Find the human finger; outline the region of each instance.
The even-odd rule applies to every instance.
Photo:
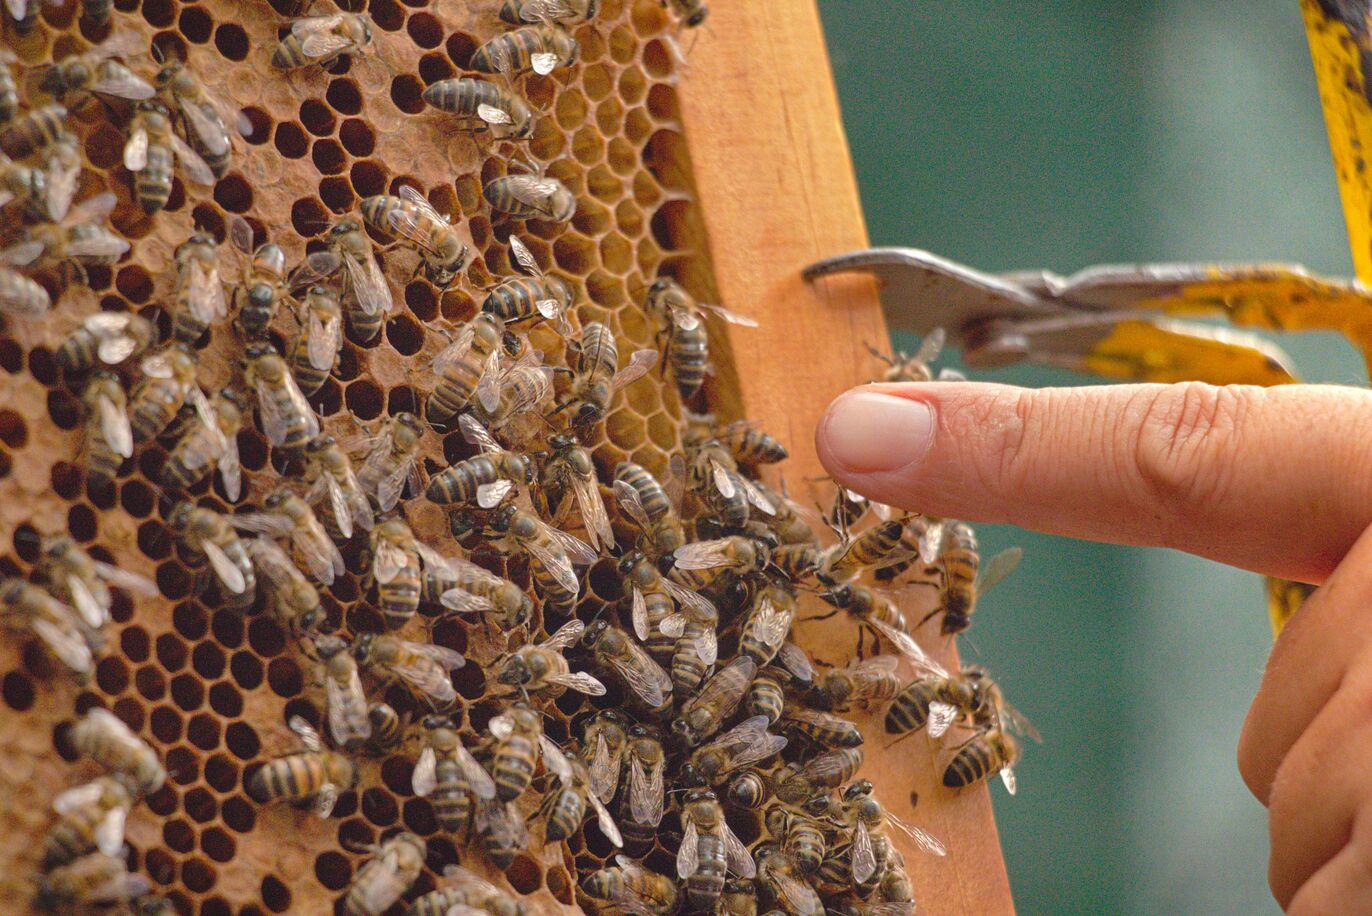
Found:
[[[822,420],[816,434],[820,457],[838,482],[880,502],[943,517],[1011,523],[1042,531],[1111,542],[1172,547],[1273,576],[1319,582],[1332,570],[1372,518],[1372,448],[1360,431],[1372,424],[1372,391],[1331,386],[1217,387],[1198,383],[1030,389],[987,383],[940,382],[865,386],[838,397]]]

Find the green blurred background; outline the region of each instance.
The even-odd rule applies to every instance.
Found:
[[[987,270],[1044,267],[1066,272],[1097,262],[1152,260],[1290,260],[1339,276],[1352,273],[1341,212],[1297,0],[1202,0],[937,2],[820,0],[872,243],[919,246]],[[963,653],[989,664],[1047,739],[1025,753],[1017,799],[993,789],[1011,885],[1023,913],[1275,913],[1267,888],[1265,814],[1238,779],[1233,756],[1242,717],[1260,676],[1270,639],[1259,577],[1172,552],[1111,547],[987,526],[981,533],[987,555],[1014,542],[1027,551],[1022,568],[983,602]],[[1367,379],[1350,345],[1333,335],[1301,335],[1281,339],[1308,380],[1361,384]],[[1068,373],[1015,369],[979,375],[1031,385],[1085,383]]]

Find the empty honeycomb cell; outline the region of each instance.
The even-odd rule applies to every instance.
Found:
[[[330,81],[325,93],[325,99],[329,108],[341,115],[356,115],[361,112],[363,105],[361,92],[356,81],[350,78],[336,78]]]
[[[193,668],[199,676],[208,680],[215,679],[223,673],[226,663],[223,648],[211,642],[203,642],[198,644],[192,652],[191,660]]]
[[[204,685],[192,674],[182,674],[172,678],[170,684],[170,691],[174,703],[183,710],[189,712],[197,709],[203,704],[205,691]]]
[[[35,692],[32,679],[21,671],[10,671],[4,677],[0,685],[0,694],[8,707],[16,711],[26,711],[33,706],[35,699]]]
[[[631,176],[639,166],[638,154],[632,143],[624,137],[616,136],[609,141],[606,154],[606,161],[610,169],[619,176],[626,177]],[[623,182],[620,186],[623,191]]]
[[[206,11],[200,6],[187,6],[181,10],[178,22],[179,31],[190,41],[197,44],[203,44],[209,41],[213,31],[214,24],[212,19]]]
[[[139,304],[146,303],[152,295],[153,289],[153,282],[151,276],[146,269],[138,265],[131,264],[122,266],[115,274],[115,286],[119,293],[131,302]]]
[[[140,11],[147,24],[157,28],[164,28],[170,26],[174,19],[176,6],[173,0],[144,0],[140,5]]]
[[[215,30],[214,43],[219,53],[228,60],[239,61],[245,60],[250,49],[248,36],[241,26],[233,23],[220,24]]]
[[[687,250],[694,240],[688,235],[690,223],[687,218],[689,213],[689,205],[687,201],[669,200],[657,208],[650,221],[652,237],[663,250],[670,252]]]
[[[292,898],[290,891],[276,876],[268,875],[261,881],[261,896],[264,904],[272,913],[283,913],[290,910]]]
[[[625,108],[622,102],[612,95],[600,103],[596,110],[596,122],[601,131],[605,136],[614,137],[620,132],[625,114]]]
[[[471,35],[462,31],[454,31],[449,35],[444,44],[445,53],[459,71],[469,69],[470,59],[479,42]]]
[[[391,794],[380,788],[373,788],[362,791],[360,809],[364,818],[379,828],[385,828],[395,823],[399,816],[399,812],[395,799]]]
[[[354,191],[358,196],[363,198],[385,193],[386,185],[386,171],[384,167],[372,160],[358,160],[353,162],[349,170],[350,177]]]
[[[45,386],[51,386],[56,382],[58,370],[52,352],[48,348],[40,346],[34,348],[29,352],[27,362],[29,371],[38,382]]]
[[[613,72],[610,67],[603,63],[583,68],[581,84],[588,98],[594,103],[606,98],[613,90],[614,84]]]
[[[642,71],[635,67],[628,67],[621,71],[619,76],[617,97],[624,105],[632,107],[642,101],[647,92],[648,82]]]
[[[129,480],[120,487],[120,503],[128,514],[136,518],[144,518],[151,515],[154,507],[155,493],[145,482],[138,480]]]
[[[160,705],[152,710],[149,719],[149,727],[152,734],[161,744],[169,744],[179,740],[183,732],[183,721],[180,713],[168,706]],[[149,696],[150,700],[156,698]],[[143,675],[141,670],[139,676]]]
[[[280,154],[288,159],[299,159],[304,157],[308,151],[308,138],[303,128],[293,120],[276,124],[274,136],[274,143],[277,150]]]
[[[386,758],[382,763],[380,769],[380,777],[382,782],[390,792],[399,795],[412,795],[412,781],[413,761],[399,755]]]
[[[444,41],[444,30],[442,25],[436,17],[426,12],[417,12],[410,15],[406,27],[408,34],[416,45],[421,48],[430,49],[438,47]]]
[[[391,32],[399,31],[403,27],[405,19],[405,11],[393,0],[370,0],[367,10],[375,24],[383,30]]]
[[[213,714],[203,713],[192,717],[187,726],[187,736],[191,743],[202,750],[208,751],[217,748],[220,742],[221,730],[218,720]]]
[[[640,235],[645,229],[645,219],[643,211],[634,200],[626,199],[617,204],[615,210],[615,223],[619,231],[628,237],[634,237]]]
[[[564,234],[554,243],[553,251],[557,266],[562,270],[575,274],[585,274],[595,269],[599,262],[597,246],[594,241],[574,233],[569,232]]]
[[[126,659],[135,663],[141,663],[149,657],[150,647],[150,641],[146,630],[138,626],[128,626],[120,633],[120,650]]]
[[[626,192],[627,188],[622,178],[615,174],[605,165],[601,164],[594,167],[588,172],[586,180],[587,190],[598,199],[608,204],[618,201]]]
[[[228,718],[235,718],[242,714],[243,704],[242,695],[238,690],[228,683],[218,683],[211,686],[209,690],[209,700],[211,708],[219,715]]]
[[[311,152],[312,161],[321,174],[332,175],[342,173],[347,163],[348,157],[340,143],[332,139],[322,139],[314,142]]]
[[[354,157],[365,157],[371,155],[375,148],[375,135],[372,129],[364,120],[357,118],[347,118],[342,123],[339,130],[339,138],[345,150]]]
[[[318,137],[331,136],[337,123],[333,112],[328,105],[316,99],[306,99],[301,104],[299,110],[299,121],[306,130]]]
[[[197,857],[183,861],[181,868],[181,880],[185,887],[192,892],[202,894],[214,887],[217,880],[216,870],[206,861]]]
[[[8,337],[2,337],[0,341],[0,368],[11,374],[17,374],[23,366],[24,353],[22,349],[16,341]]]
[[[255,825],[255,812],[253,806],[241,797],[234,795],[224,800],[221,806],[221,818],[225,825],[235,832],[242,833],[249,833]]]
[[[332,416],[340,410],[342,405],[342,391],[340,386],[334,379],[328,379],[322,388],[313,398],[315,408],[322,417]]]
[[[658,413],[648,417],[648,433],[651,440],[665,451],[676,448],[678,424],[669,416],[664,413]]]
[[[196,205],[192,212],[192,223],[201,231],[211,234],[221,245],[227,236],[225,221],[219,210],[214,206],[207,204]]]
[[[231,861],[236,853],[237,845],[235,840],[224,829],[214,826],[210,826],[202,833],[200,839],[200,848],[211,861],[222,863],[226,863]]]
[[[187,659],[187,650],[185,642],[173,634],[167,633],[158,637],[155,643],[155,648],[158,661],[165,670],[170,673],[178,671],[185,666]]]
[[[395,416],[401,413],[407,413],[416,414],[420,412],[420,399],[415,390],[407,386],[397,386],[387,393],[387,415]]]
[[[98,533],[98,524],[96,516],[90,507],[83,504],[78,504],[70,507],[67,518],[67,530],[74,539],[84,544],[94,541]]]
[[[81,424],[82,416],[82,409],[79,402],[71,393],[64,390],[48,391],[47,402],[48,413],[54,424],[60,429],[74,429]]]
[[[198,786],[188,790],[182,798],[182,807],[191,818],[202,824],[212,822],[218,815],[218,806],[212,794],[204,788]]]
[[[337,851],[327,851],[318,855],[315,860],[315,876],[319,883],[328,890],[335,891],[341,891],[349,885],[352,879],[352,867],[347,857]]]
[[[127,688],[129,681],[129,674],[127,666],[122,659],[115,656],[107,656],[99,660],[96,666],[96,683],[102,691],[111,695],[120,693]]]
[[[433,320],[437,315],[437,297],[431,285],[420,281],[414,281],[406,285],[404,292],[404,301],[407,308],[419,321],[428,322]]]
[[[233,916],[233,910],[229,903],[224,899],[217,897],[213,897],[203,901],[200,906],[199,912],[199,916]],[[243,916],[240,912],[239,916]]]
[[[148,849],[145,855],[144,868],[148,876],[161,885],[169,885],[176,881],[176,861],[171,854],[160,848]]]
[[[292,226],[299,235],[308,237],[314,234],[329,223],[329,213],[318,199],[313,197],[299,198],[292,204],[290,212]]]
[[[611,58],[619,64],[627,64],[635,57],[638,47],[637,37],[631,29],[624,25],[619,25],[614,28],[609,35],[608,46]]]
[[[196,602],[184,602],[175,608],[172,615],[173,625],[177,633],[187,639],[193,640],[202,638],[208,630],[209,618],[204,609]]]
[[[383,393],[377,384],[368,379],[360,378],[351,383],[345,391],[345,402],[348,408],[359,420],[372,420],[381,414],[383,403]]]
[[[422,98],[423,85],[417,77],[409,74],[402,74],[391,80],[390,97],[395,106],[401,111],[408,114],[417,114],[424,110],[425,104]]]
[[[410,798],[403,803],[402,812],[402,819],[406,828],[423,836],[431,835],[437,831],[438,825],[431,805],[427,799],[415,798]]]
[[[542,872],[538,864],[528,854],[520,854],[514,860],[506,871],[505,876],[514,890],[523,895],[532,894],[542,886]]]
[[[595,301],[608,308],[619,308],[629,302],[630,298],[623,280],[603,270],[593,270],[585,280],[585,284],[588,295]]]
[[[232,723],[227,727],[225,734],[225,745],[234,756],[242,760],[250,760],[260,753],[261,747],[260,741],[254,729],[246,723],[241,721]]]
[[[643,66],[647,73],[655,80],[664,80],[672,74],[673,69],[673,53],[668,47],[665,39],[659,39],[648,42],[643,48],[642,57]]]
[[[0,409],[0,442],[12,450],[18,450],[24,448],[28,441],[28,429],[23,417],[15,411],[7,409]]]
[[[189,786],[195,784],[199,778],[199,769],[198,756],[187,748],[178,745],[167,750],[164,759],[164,763],[170,779],[177,784],[183,786]]]
[[[265,439],[250,431],[240,431],[238,438],[238,445],[241,468],[251,471],[258,471],[263,468],[267,460]]]
[[[278,696],[287,697],[293,697],[299,694],[303,688],[303,675],[299,667],[291,658],[275,658],[268,666],[267,675],[268,684]]]
[[[189,822],[182,818],[177,818],[164,821],[162,829],[162,840],[169,849],[183,854],[191,852],[195,846],[195,831]]]
[[[377,835],[373,828],[360,818],[352,818],[340,822],[338,829],[338,838],[340,846],[346,849],[353,848],[363,848],[375,843]]]

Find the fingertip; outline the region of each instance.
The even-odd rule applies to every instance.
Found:
[[[822,462],[836,479],[851,481],[870,475],[884,474],[908,469],[924,460],[933,445],[937,424],[933,405],[920,396],[917,386],[903,386],[900,390],[863,388],[846,392],[831,403],[817,427],[816,446]]]

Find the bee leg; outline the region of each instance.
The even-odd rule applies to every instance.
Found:
[[[839,613],[838,608],[826,614],[806,617],[805,620],[810,621],[820,621],[830,619]]]

